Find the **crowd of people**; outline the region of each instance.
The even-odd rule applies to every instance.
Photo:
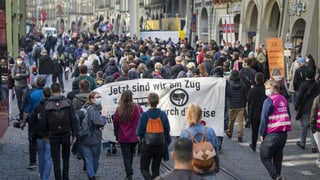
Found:
[[[101,147],[101,129],[106,122],[106,115],[101,112],[101,96],[94,90],[104,84],[120,81],[143,78],[156,79],[170,79],[192,77],[209,77],[226,78],[225,128],[226,136],[232,139],[234,123],[238,121],[237,137],[239,142],[243,142],[243,127],[252,127],[252,136],[249,148],[255,152],[259,135],[262,142],[260,149],[261,160],[273,179],[281,179],[281,167],[283,152],[287,136],[287,131],[291,130],[290,120],[292,116],[288,108],[288,100],[292,101],[296,114],[295,118],[301,122],[301,139],[296,145],[305,150],[307,133],[311,131],[311,145],[313,153],[317,153],[319,148],[319,136],[318,97],[320,88],[315,77],[317,71],[315,62],[311,55],[300,57],[302,43],[297,46],[290,71],[289,87],[283,75],[276,66],[269,73],[268,58],[266,47],[262,44],[257,47],[249,43],[242,45],[239,41],[222,45],[214,41],[206,42],[198,41],[193,48],[187,38],[181,39],[177,42],[173,42],[170,38],[163,40],[156,38],[139,39],[135,37],[120,36],[109,33],[98,35],[87,32],[79,33],[72,33],[68,32],[54,37],[47,34],[47,38],[31,34],[20,40],[21,51],[19,57],[10,59],[7,63],[11,73],[8,77],[18,103],[20,124],[22,130],[28,123],[28,132],[30,163],[29,168],[34,168],[36,164],[36,146],[38,146],[38,163],[41,179],[48,179],[53,161],[55,179],[68,179],[68,171],[70,151],[70,144],[74,144],[73,152],[79,152],[89,179],[95,179],[98,168],[98,164]],[[132,179],[132,161],[138,141],[142,142],[140,162],[141,172],[145,179],[153,179],[160,175],[159,170],[161,159],[165,156],[169,158],[166,148],[170,142],[170,125],[165,112],[158,108],[159,96],[153,93],[149,94],[148,101],[150,109],[144,112],[142,108],[132,100],[133,95],[131,91],[123,91],[120,101],[113,118],[114,124],[117,130],[117,140],[120,144],[127,179]],[[206,126],[201,123],[201,105],[190,104],[186,118],[191,135],[204,131]],[[77,110],[94,106],[88,110],[88,118],[92,123],[94,137],[86,138],[77,137],[80,124],[75,115]],[[223,137],[218,137],[211,127],[206,130],[207,139],[216,150],[215,161],[218,168],[205,175],[201,174],[201,178],[212,180],[219,171],[219,153],[222,149]],[[184,138],[193,138],[184,130],[180,136],[182,140],[177,141],[175,147],[176,154],[182,152],[184,156],[174,155],[174,159],[185,163],[191,161],[190,157],[186,157],[188,148],[180,149],[189,144]],[[163,140],[157,146],[150,145],[149,138],[155,138],[148,130],[150,120],[162,123]],[[72,83],[72,90],[65,95],[64,80],[68,81],[71,77]],[[63,170],[61,175],[60,164],[60,144],[62,147]],[[68,121],[61,124],[57,123],[61,117]],[[320,153],[316,163],[320,168]],[[153,171],[149,172],[150,161]],[[1,61],[1,68],[6,63]]]

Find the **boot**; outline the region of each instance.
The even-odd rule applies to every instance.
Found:
[[[84,159],[83,160],[83,171],[86,171],[87,170],[86,165],[86,163]]]

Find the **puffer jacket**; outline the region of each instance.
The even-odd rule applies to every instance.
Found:
[[[232,96],[233,97],[229,98],[229,107],[230,109],[235,108],[241,108],[246,106],[246,99],[247,93],[245,85],[242,82],[238,81],[230,81],[230,91]]]

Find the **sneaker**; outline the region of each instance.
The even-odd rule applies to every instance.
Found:
[[[296,141],[296,145],[302,149],[305,149],[305,145],[302,145],[299,140],[297,143]]]
[[[238,137],[238,142],[242,143],[243,141],[242,137]]]
[[[30,163],[27,167],[27,169],[33,169],[37,167],[36,164],[37,163]]]
[[[274,180],[282,180],[282,178],[283,177],[279,176]]]
[[[227,136],[230,140],[232,137],[232,135],[228,133],[226,133]]]
[[[312,147],[314,148],[311,148],[312,152],[313,153],[317,153],[318,151],[316,147]]]
[[[249,148],[252,152],[256,152],[256,148],[251,145],[253,144],[249,144]]]

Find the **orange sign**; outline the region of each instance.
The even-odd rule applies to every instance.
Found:
[[[270,74],[275,67],[279,68],[282,76],[284,77],[285,76],[284,65],[284,61],[283,48],[282,39],[280,38],[266,38],[267,46],[268,59],[269,69]]]

